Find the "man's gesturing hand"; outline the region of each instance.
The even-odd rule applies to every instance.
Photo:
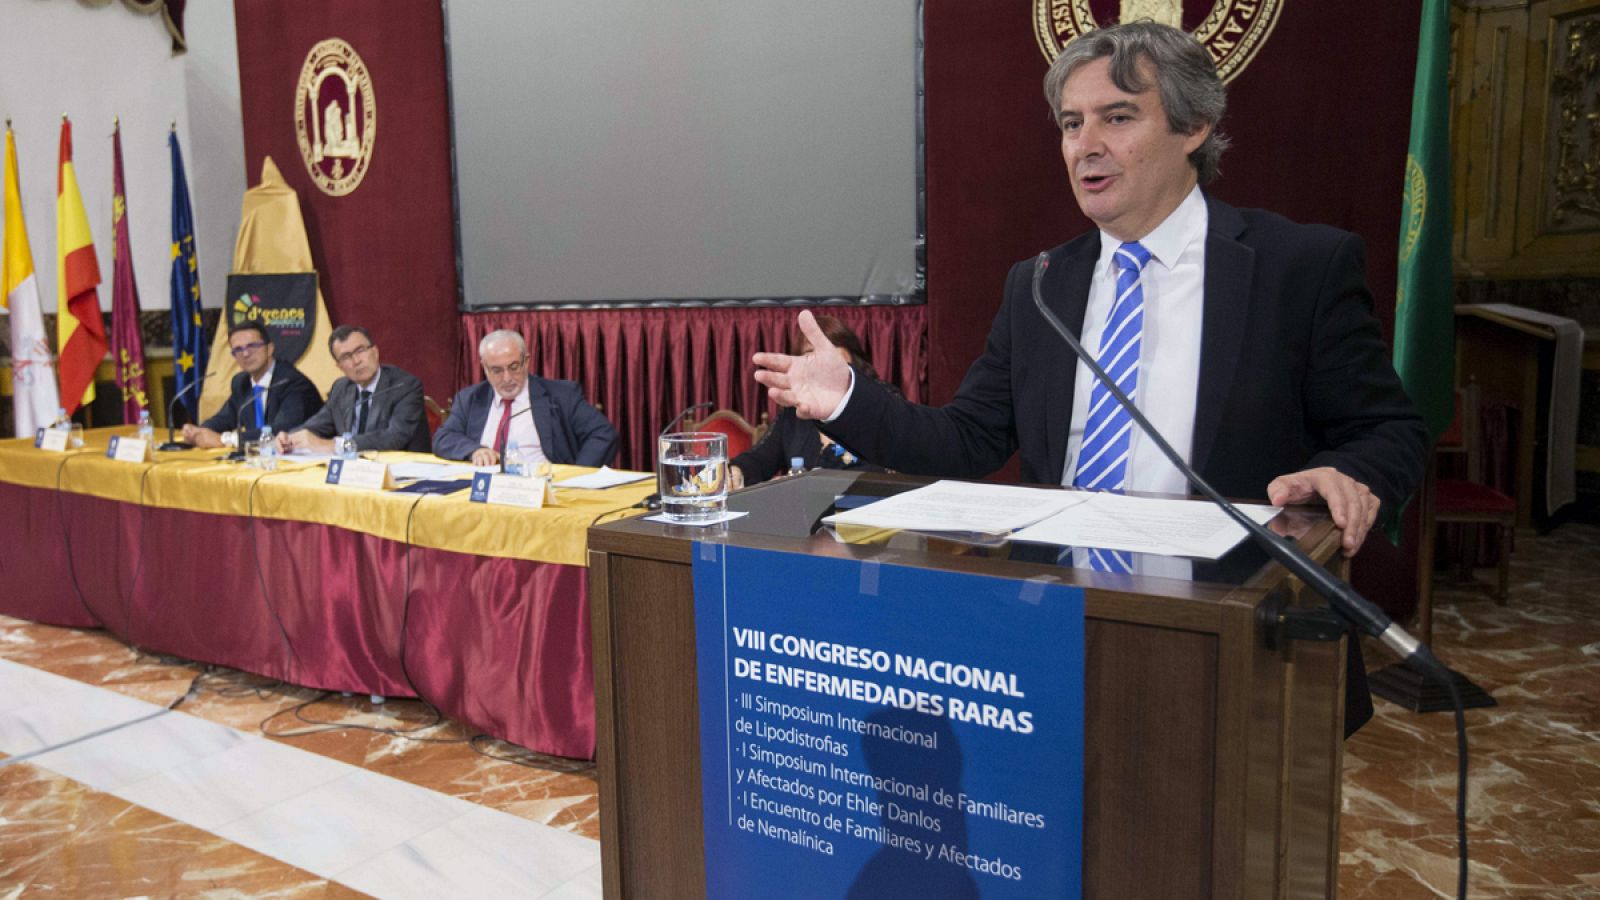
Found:
[[[1333,521],[1343,530],[1342,549],[1346,556],[1352,556],[1358,551],[1377,516],[1381,501],[1363,484],[1331,467],[1322,467],[1280,476],[1267,486],[1268,497],[1274,506],[1305,503],[1315,497],[1321,497],[1328,507]]]
[[[850,368],[823,333],[808,309],[799,314],[798,323],[802,333],[812,352],[799,356],[775,353],[756,353],[751,361],[758,367],[755,379],[769,388],[769,395],[780,405],[795,408],[798,415],[806,419],[823,419],[832,414],[844,397],[851,384]]]

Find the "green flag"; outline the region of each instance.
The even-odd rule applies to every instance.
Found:
[[[1448,84],[1450,3],[1446,0],[1423,0],[1405,182],[1394,339],[1394,360],[1399,376],[1435,439],[1447,428],[1454,415],[1454,297],[1452,281]]]

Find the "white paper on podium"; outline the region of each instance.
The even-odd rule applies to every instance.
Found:
[[[1212,503],[1202,501],[1170,500],[1100,492],[1076,494],[1087,499],[1058,514],[1015,533],[1014,540],[1216,560],[1248,536],[1245,530]],[[1240,504],[1239,508],[1252,519],[1264,525],[1281,511],[1276,507]]]
[[[1085,501],[1090,495],[1082,492],[949,481],[940,481],[914,490],[891,496],[862,507],[825,518],[825,523],[921,531],[1002,534],[1031,525]]]

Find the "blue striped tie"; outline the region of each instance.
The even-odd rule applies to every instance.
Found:
[[[1143,325],[1143,294],[1139,275],[1152,255],[1137,241],[1121,244],[1113,255],[1117,266],[1116,296],[1101,337],[1097,361],[1129,399],[1136,401]],[[1091,389],[1090,404],[1073,485],[1090,490],[1120,490],[1125,486],[1133,423],[1130,414],[1119,405],[1098,379]],[[1131,559],[1128,553],[1090,548],[1091,567],[1097,571],[1131,572]]]

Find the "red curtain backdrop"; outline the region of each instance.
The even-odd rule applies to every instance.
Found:
[[[750,309],[676,309],[501,311],[464,316],[460,381],[466,385],[483,379],[477,356],[477,340],[495,329],[518,330],[529,342],[533,370],[542,376],[576,381],[619,429],[621,440],[620,465],[637,470],[651,469],[651,438],[683,409],[701,401],[736,411],[754,424],[769,409],[764,390],[754,381],[750,356],[757,351],[786,350],[798,309],[775,307]],[[829,307],[815,311],[835,316],[856,331],[881,378],[897,385],[911,400],[923,401],[926,376],[926,307]]]
[[[964,0],[927,0],[924,10],[928,212],[929,320],[929,394],[932,402],[948,401],[979,352],[998,303],[1008,266],[1090,228],[1076,207],[1059,153],[1059,135],[1044,100],[1041,83],[1048,66],[1031,30],[1032,0],[980,4]],[[1223,128],[1236,138],[1213,193],[1230,204],[1270,208],[1299,221],[1325,223],[1356,232],[1368,243],[1368,277],[1386,330],[1392,320],[1399,219],[1419,16],[1418,4],[1376,0],[1336,3],[1287,0],[1269,37],[1247,68],[1229,84],[1230,106]],[[1213,8],[1231,0],[1185,0],[1184,27],[1193,30]],[[1098,0],[1090,5],[1106,25],[1115,20],[1119,3]]]
[[[776,319],[792,320],[793,310],[714,310],[719,332],[711,336],[702,310],[625,312],[493,313],[457,317],[441,12],[438,0],[344,0],[313,4],[276,0],[236,0],[248,172],[270,153],[300,194],[333,317],[370,326],[388,360],[417,372],[437,399],[478,378],[470,350],[486,319],[538,324],[542,372],[581,380],[625,433],[624,462],[635,466],[646,458],[633,439],[691,400],[710,399],[746,414],[758,413],[763,400],[745,368],[735,371],[720,354],[728,342],[781,341]],[[922,310],[888,309],[866,315],[894,322],[893,378],[913,396],[935,403],[948,401],[983,344],[1008,266],[1089,228],[1073,202],[1040,83],[1047,66],[1033,36],[1033,1],[927,0],[924,12],[929,304]],[[1248,67],[1230,83],[1230,110],[1224,126],[1237,140],[1212,191],[1232,204],[1269,207],[1298,220],[1322,222],[1355,231],[1367,240],[1369,277],[1381,321],[1391,322],[1399,213],[1418,20],[1416,4],[1368,0],[1337,3],[1283,2],[1275,27]],[[311,45],[333,35],[353,44],[374,77],[380,126],[370,171],[353,195],[331,198],[312,185],[299,160],[292,110],[299,69]],[[1216,6],[1244,0],[1185,0],[1184,24],[1191,29]],[[1096,0],[1090,6],[1109,23],[1120,4]],[[624,320],[653,331],[624,330]]]
[[[312,3],[277,0],[235,0],[247,174],[256,178],[264,156],[271,156],[299,196],[324,296],[335,324],[365,325],[381,348],[384,360],[418,374],[430,396],[447,397],[453,388],[458,321],[448,113],[442,11],[440,0],[333,0]],[[302,65],[312,46],[327,38],[342,38],[360,55],[372,78],[377,127],[369,169],[352,194],[336,197],[323,193],[312,181],[302,161],[295,130],[295,98]]]

